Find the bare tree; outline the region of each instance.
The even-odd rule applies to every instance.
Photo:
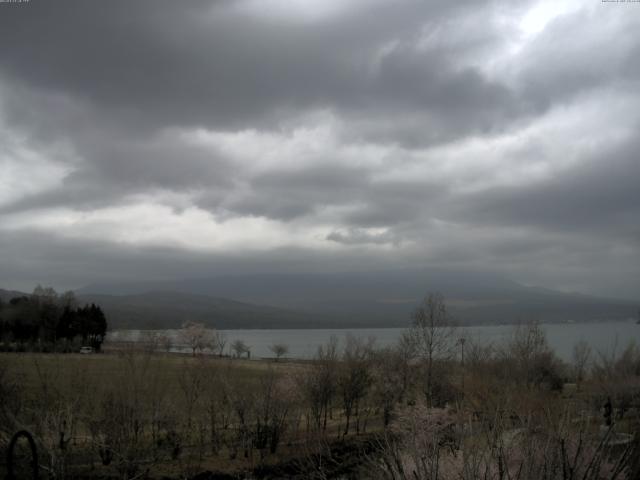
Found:
[[[65,308],[74,309],[78,307],[78,302],[74,292],[71,290],[69,290],[60,295],[59,300],[60,307],[63,309]]]
[[[82,412],[85,406],[89,392],[88,383],[88,370],[86,364],[73,365],[65,359],[59,359],[45,363],[34,357],[33,361],[37,377],[37,383],[41,393],[34,404],[36,408],[34,431],[37,435],[39,447],[43,447],[45,460],[42,465],[49,473],[52,478],[65,478],[73,439],[80,427]]]
[[[451,357],[455,344],[455,326],[447,310],[443,296],[438,293],[431,293],[424,298],[413,314],[413,324],[410,335],[415,343],[416,352],[426,361],[426,390],[428,405],[432,405],[433,393],[434,360],[439,359],[447,359]]]
[[[158,337],[158,343],[161,348],[167,353],[171,353],[170,352],[173,346],[173,340],[170,335],[164,334],[163,334]]]
[[[37,302],[56,303],[58,302],[58,295],[56,291],[51,287],[43,287],[39,283],[34,289],[32,294],[32,298]]]
[[[15,419],[22,407],[23,383],[14,372],[10,370],[4,361],[0,365],[0,441],[4,440],[21,428],[21,424]]]
[[[233,460],[238,454],[238,449],[242,450],[244,458],[248,458],[252,447],[251,436],[251,424],[250,422],[252,414],[255,410],[256,398],[255,386],[246,382],[240,381],[236,378],[231,380],[227,385],[227,389],[230,407],[233,411],[235,419],[232,423],[235,429],[235,440],[230,443],[230,455]]]
[[[600,396],[600,401],[608,397],[619,418],[623,418],[625,412],[632,404],[637,403],[638,393],[640,389],[640,378],[638,374],[640,370],[640,351],[633,339],[621,353],[617,354],[617,345],[609,352],[599,352],[593,363],[591,373],[594,385]]]
[[[344,435],[349,433],[351,416],[355,415],[356,419],[356,432],[359,433],[359,423],[360,405],[362,400],[365,396],[372,382],[370,367],[370,361],[372,350],[372,340],[367,343],[361,339],[348,335],[342,360],[341,369],[338,379],[338,384],[339,390],[342,396],[344,412],[346,420]]]
[[[157,332],[149,331],[141,332],[140,337],[138,343],[141,345],[142,349],[148,353],[152,353],[158,350],[160,343],[160,336]]]
[[[410,386],[411,378],[411,368],[409,363],[412,357],[412,345],[404,336],[396,346],[390,347],[375,351],[372,356],[373,396],[377,406],[382,410],[383,418],[383,426],[388,427],[395,407],[405,396]]]
[[[217,330],[213,332],[211,339],[212,345],[212,351],[221,358],[224,354],[224,350],[226,346],[227,342],[227,338],[225,334]]]
[[[191,429],[193,416],[200,399],[203,394],[206,378],[206,371],[203,363],[202,357],[193,361],[197,363],[184,362],[181,369],[181,373],[178,377],[178,384],[183,395],[184,399],[184,404],[187,422],[186,425],[188,433]]]
[[[289,350],[289,349],[288,345],[281,343],[272,344],[269,348],[272,353],[276,356],[276,361],[277,361],[282,357],[288,354]]]
[[[195,356],[197,351],[202,351],[207,346],[210,335],[210,331],[206,329],[204,325],[200,323],[190,322],[185,322],[182,326],[179,334],[181,342],[192,350],[192,355]]]
[[[231,347],[232,351],[234,352],[236,357],[239,358],[246,353],[248,357],[249,356],[250,350],[249,346],[242,340],[239,339],[232,342]]]
[[[306,401],[311,412],[311,416],[314,422],[315,427],[319,430],[326,431],[328,416],[330,415],[331,403],[337,391],[337,375],[338,355],[337,351],[338,343],[337,337],[332,336],[326,345],[320,345],[309,370],[305,372],[298,377],[298,383],[303,397]]]
[[[278,375],[271,367],[260,380],[254,408],[255,422],[253,437],[253,442],[263,458],[268,447],[270,453],[274,454],[287,427],[287,417],[294,403],[295,395],[295,390],[291,377]]]
[[[561,389],[563,384],[561,372],[561,365],[548,343],[545,332],[536,321],[516,326],[512,340],[507,345],[504,354],[505,360],[509,366],[505,373],[512,376],[515,381],[531,386],[539,386],[543,383],[554,389]]]
[[[584,378],[589,360],[591,356],[591,348],[587,342],[583,340],[581,340],[575,344],[573,350],[573,364],[575,381],[578,389],[580,388],[580,385]]]
[[[119,357],[119,381],[108,386],[105,391],[94,399],[96,403],[92,407],[92,420],[89,425],[93,443],[104,465],[114,465],[123,479],[138,478],[142,465],[148,464],[150,455],[150,446],[146,440],[152,417],[148,414],[146,402],[148,383],[152,369],[153,356],[130,351],[121,353]]]
[[[233,377],[233,372],[228,368],[220,369],[213,366],[216,364],[210,364],[204,389],[205,411],[208,418],[210,442],[211,450],[214,455],[218,454],[223,442],[224,434],[228,428],[231,420],[232,408],[230,404],[229,393],[229,385]]]

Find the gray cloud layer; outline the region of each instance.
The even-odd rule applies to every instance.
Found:
[[[159,1],[33,1],[23,4],[0,4],[0,141],[7,146],[0,158],[0,282],[7,286],[39,282],[42,271],[56,285],[78,286],[100,278],[147,278],[215,274],[217,270],[359,268],[461,264],[505,273],[525,282],[620,296],[640,296],[640,208],[638,151],[640,16],[613,4],[576,5],[561,12],[552,2],[411,2]]]

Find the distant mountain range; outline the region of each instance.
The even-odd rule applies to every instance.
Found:
[[[439,291],[444,295],[454,318],[463,324],[498,324],[534,320],[549,322],[605,321],[635,318],[638,304],[627,300],[609,299],[525,286],[499,276],[477,272],[428,269],[424,270],[366,273],[231,275],[167,282],[108,283],[90,285],[76,291],[81,300],[99,303],[104,309],[115,328],[176,328],[186,320],[199,321],[218,328],[273,328],[402,327],[410,324],[410,315],[426,292]]]
[[[315,316],[270,306],[252,304],[223,298],[173,291],[151,291],[147,292],[125,295],[87,294],[78,295],[80,302],[92,302],[100,305],[105,312],[112,328],[133,328],[140,329],[153,328],[179,328],[186,320],[202,323],[211,327],[222,329],[285,328],[309,328],[325,326],[334,327],[338,326],[336,322],[322,322],[320,318]]]
[[[462,324],[500,324],[534,320],[545,322],[607,321],[635,318],[638,311],[638,302],[559,292],[537,287],[527,287],[499,276],[476,272],[429,269],[423,270],[369,273],[235,275],[167,282],[108,283],[89,285],[76,291],[80,303],[98,303],[106,313],[111,328],[178,328],[186,321],[197,321],[219,329],[275,328],[404,327],[410,325],[410,316],[422,297],[429,292],[437,291],[443,294],[454,318]],[[28,294],[0,289],[0,299],[6,302],[11,298]]]
[[[150,329],[179,328],[186,320],[203,323],[209,326],[222,329],[285,328],[340,327],[337,322],[321,321],[319,317],[269,306],[257,305],[226,299],[173,291],[151,291],[141,293],[116,295],[87,293],[76,295],[80,304],[94,303],[100,305],[106,315],[111,329]],[[0,289],[0,300],[7,302],[12,298],[30,295],[27,293]]]

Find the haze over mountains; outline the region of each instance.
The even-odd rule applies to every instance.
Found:
[[[467,324],[512,323],[531,319],[546,322],[613,320],[634,318],[637,307],[635,302],[559,292],[536,287],[528,287],[497,275],[471,271],[429,269],[421,270],[368,273],[280,274],[229,275],[206,278],[161,282],[107,283],[90,285],[76,291],[81,300],[99,303],[106,311],[114,328],[177,328],[186,320],[199,321],[218,328],[277,328],[402,327],[409,325],[411,313],[423,295],[431,291],[438,291],[444,294],[451,311],[457,321]]]

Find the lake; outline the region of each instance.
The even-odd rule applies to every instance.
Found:
[[[252,358],[273,357],[268,347],[276,343],[283,343],[289,347],[289,358],[309,358],[314,355],[319,345],[326,344],[332,336],[337,336],[342,343],[347,333],[362,338],[375,337],[377,346],[386,346],[394,344],[406,329],[396,328],[361,328],[357,329],[303,329],[263,330],[220,330],[226,335],[229,346],[235,339],[243,340],[251,349]],[[608,354],[614,351],[618,353],[632,341],[640,343],[640,326],[633,321],[589,323],[541,324],[550,345],[562,360],[570,361],[574,345],[581,340],[587,341],[594,351]],[[507,325],[460,327],[459,334],[484,344],[490,343],[497,344],[503,343],[513,335],[515,326]],[[119,342],[130,342],[143,341],[151,334],[158,333],[170,336],[176,345],[175,351],[183,350],[178,346],[179,330],[160,330],[152,331],[130,330],[116,330],[108,334],[108,341]]]

